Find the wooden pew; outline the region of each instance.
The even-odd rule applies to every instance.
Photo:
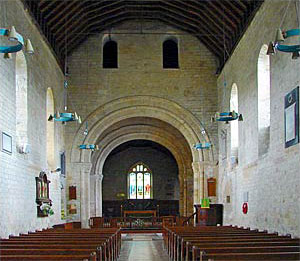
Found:
[[[300,256],[300,252],[268,252],[262,253],[258,252],[252,253],[254,252],[240,253],[205,253],[203,250],[200,254],[200,259],[201,261],[230,260],[299,260]],[[196,249],[193,249],[193,261],[194,261],[198,260],[194,257],[194,251],[195,253]]]
[[[257,230],[253,230],[234,227],[190,227],[186,228],[178,227],[168,227],[170,228],[165,228],[164,241],[169,255],[172,260],[199,260],[209,260],[207,259],[226,260],[238,260],[235,255],[242,260],[247,258],[247,253],[253,253],[249,256],[255,257],[255,256],[269,259],[274,257],[275,260],[286,257],[286,260],[298,260],[299,256],[300,247],[299,239],[293,239],[289,236],[280,236],[276,233],[270,234],[265,231],[261,232]]]
[[[52,260],[71,261],[69,260],[76,261],[97,261],[96,255],[95,253],[91,253],[89,256],[85,255],[0,255],[0,259],[1,261],[4,260]]]
[[[19,236],[12,236],[8,239],[0,239],[1,249],[0,253],[2,260],[9,260],[20,259],[29,260],[27,259],[38,260],[40,256],[42,260],[49,258],[49,260],[74,260],[69,257],[73,255],[75,260],[116,260],[119,254],[121,245],[121,236],[120,229],[103,229],[99,230],[81,229],[74,229],[66,230],[59,228],[40,231]]]

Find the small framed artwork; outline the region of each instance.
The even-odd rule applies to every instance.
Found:
[[[285,148],[287,148],[296,144],[299,143],[299,86],[293,90],[285,96],[284,106],[285,132]]]
[[[2,151],[6,153],[11,154],[12,152],[12,137],[9,135],[3,132],[2,133]]]

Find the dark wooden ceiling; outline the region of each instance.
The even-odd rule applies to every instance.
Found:
[[[69,54],[87,38],[89,34],[94,34],[113,27],[122,22],[133,19],[141,19],[146,20],[151,19],[158,20],[181,30],[186,33],[194,34],[219,60],[221,68],[230,55],[256,12],[264,0],[63,0],[23,0],[24,4],[34,18],[53,49],[62,66],[65,59],[65,55]],[[66,46],[66,38],[68,43]]]

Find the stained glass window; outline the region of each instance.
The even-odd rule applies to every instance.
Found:
[[[151,199],[152,197],[152,175],[150,170],[148,166],[147,166],[143,163],[138,163],[133,166],[130,169],[128,173],[128,198],[131,199]]]

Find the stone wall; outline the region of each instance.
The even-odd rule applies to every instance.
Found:
[[[6,60],[1,54],[0,61],[0,76],[1,80],[0,87],[0,130],[8,134],[12,137],[12,154],[7,154],[0,150],[0,237],[6,237],[11,234],[26,233],[26,232],[44,228],[61,222],[61,195],[59,174],[49,174],[47,178],[51,181],[50,188],[50,197],[53,202],[54,215],[48,218],[37,218],[36,199],[36,188],[35,179],[39,174],[40,171],[48,169],[47,163],[46,142],[47,138],[46,133],[46,124],[48,116],[46,113],[46,106],[47,88],[51,87],[54,94],[55,106],[57,107],[61,106],[61,92],[63,84],[63,75],[57,63],[48,46],[37,29],[28,13],[24,9],[23,4],[19,1],[0,1],[0,27],[9,27],[14,25],[17,31],[26,38],[30,38],[35,50],[35,55],[25,55],[27,66],[27,112],[28,110],[27,134],[28,142],[31,146],[31,150],[29,154],[20,154],[17,149],[16,124],[16,73],[15,69],[16,55],[13,54],[12,59]],[[54,145],[56,166],[59,166],[59,152],[63,150],[64,146],[64,130],[61,125],[55,124],[55,140]],[[2,36],[0,42],[5,43]]]
[[[238,164],[232,164],[230,148],[230,125],[219,124],[220,147],[227,144],[227,152],[224,148],[220,149],[219,163],[218,201],[224,204],[225,224],[234,224],[246,226],[253,228],[266,229],[284,234],[291,233],[295,236],[300,236],[300,226],[299,222],[300,212],[300,196],[299,191],[300,177],[299,173],[300,165],[299,144],[285,149],[284,140],[284,96],[300,83],[299,76],[300,60],[291,60],[291,54],[279,53],[271,57],[271,108],[270,145],[267,154],[259,156],[258,141],[258,115],[257,66],[259,54],[262,46],[274,40],[276,29],[280,26],[288,1],[277,1],[267,0],[258,12],[222,72],[218,79],[219,111],[229,110],[230,93],[232,85],[236,82],[238,89],[239,112],[243,114],[244,121],[239,123],[239,137]],[[283,23],[282,30],[297,28],[296,14],[293,2]],[[249,212],[245,216],[242,212],[243,196],[248,193]],[[231,196],[230,203],[226,203],[226,196]],[[224,77],[228,85],[224,88]],[[227,133],[227,140],[224,140],[224,133]]]
[[[118,69],[102,69],[102,47],[104,40],[108,37],[107,32],[90,36],[71,54],[69,59],[70,85],[70,93],[69,98],[73,109],[77,110],[84,120],[90,117],[90,129],[98,124],[94,121],[97,116],[100,120],[113,114],[116,108],[112,108],[113,104],[120,104],[126,100],[132,101],[127,105],[132,111],[136,102],[135,97],[140,97],[144,105],[139,104],[139,108],[144,115],[151,114],[151,118],[160,119],[159,111],[165,106],[159,104],[159,108],[149,103],[149,109],[145,103],[145,99],[172,102],[176,110],[182,108],[193,115],[198,121],[199,132],[193,134],[201,136],[200,123],[202,123],[209,137],[214,145],[213,149],[215,158],[217,157],[218,148],[216,123],[210,123],[210,116],[217,110],[216,87],[216,59],[196,37],[177,30],[157,21],[143,21],[143,30],[144,34],[140,34],[140,21],[128,21],[114,27],[111,31],[110,37],[118,43]],[[179,52],[179,69],[162,69],[162,45],[164,40],[168,38],[170,34],[178,40]],[[82,137],[82,143],[84,139],[80,129],[73,125],[68,125],[66,131],[68,154],[70,158],[70,151],[75,151],[78,144],[74,144],[74,136]],[[193,201],[193,181],[191,161],[184,171],[188,178],[182,177],[182,182],[186,183],[189,188],[185,196],[189,202],[190,208],[189,212],[193,211],[192,207]],[[69,169],[68,178],[68,184],[76,186],[81,192],[79,172],[75,168]],[[179,132],[183,132],[188,124],[183,118],[180,122]],[[177,120],[170,115],[176,111],[168,112],[169,108],[165,112],[170,118],[170,125]],[[102,125],[99,136],[109,130],[107,126]],[[129,119],[130,115],[119,114],[120,120]],[[107,137],[117,130],[111,128],[111,133],[107,133]],[[101,109],[103,109],[103,115],[96,115]],[[196,161],[200,160],[201,156],[197,156]],[[160,135],[159,129],[155,134]],[[191,143],[189,150],[193,150]],[[102,143],[98,140],[101,149]],[[96,136],[93,129],[93,137]],[[125,104],[122,110],[126,109]]]

